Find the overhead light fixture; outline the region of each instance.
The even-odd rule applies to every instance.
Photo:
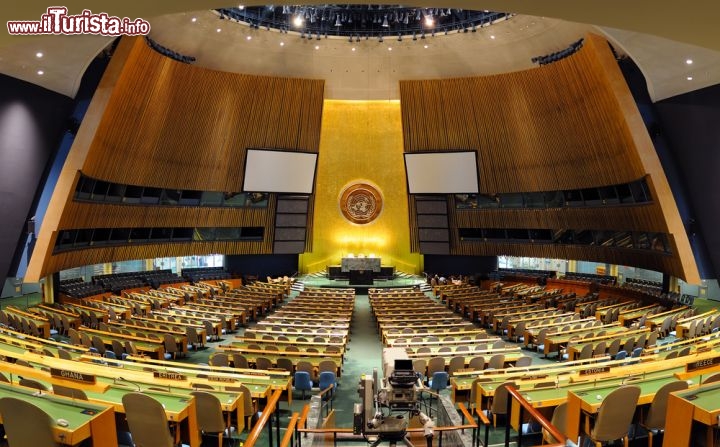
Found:
[[[692,76],[688,76],[687,79],[688,81],[692,81],[693,79],[693,77]]]
[[[686,62],[687,65],[689,65],[693,64],[693,60],[691,59],[687,59]]]
[[[318,46],[317,44],[315,47],[315,50],[319,50],[320,48],[319,44]]]
[[[248,41],[252,39],[252,36],[248,35],[247,37],[246,35],[246,40],[248,40]]]
[[[286,44],[284,42],[280,42],[280,46],[284,46]]]
[[[352,46],[351,51],[355,52],[357,50],[355,49],[357,48],[353,47]]]
[[[41,76],[44,75],[44,71],[43,70],[39,70],[38,69],[37,74]]]
[[[298,28],[302,26],[304,23],[304,18],[301,16],[303,15],[296,15],[293,19],[293,25]]]
[[[495,39],[495,35],[491,35],[490,38],[494,40]]]
[[[41,52],[37,52],[36,55],[37,58],[41,58],[43,57],[43,53]]]
[[[426,49],[429,47],[426,43],[424,46],[425,50]]]
[[[392,47],[388,47],[388,51],[392,51]]]
[[[196,17],[192,17],[191,20],[191,22],[195,23],[197,20],[197,18]]]
[[[222,32],[221,31],[221,28],[217,28],[216,31],[218,33]]]
[[[434,26],[434,17],[433,19],[432,15],[426,15],[425,18],[425,26],[429,28]]]

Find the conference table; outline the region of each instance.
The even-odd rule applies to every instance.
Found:
[[[663,443],[663,447],[670,447],[690,445],[693,421],[706,426],[706,447],[712,447],[718,444],[714,442],[714,430],[718,423],[720,415],[720,383],[713,383],[694,389],[672,393],[668,398],[668,416],[671,412],[673,416],[667,418]]]
[[[67,422],[67,426],[61,426],[56,423],[52,428],[55,441],[64,445],[77,445],[88,439],[92,438],[92,445],[98,447],[117,447],[117,438],[113,405],[105,405],[48,394],[36,395],[36,390],[0,382],[0,398],[11,397],[31,403],[45,412],[54,420],[63,419]]]

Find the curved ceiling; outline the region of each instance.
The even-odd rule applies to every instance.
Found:
[[[720,10],[720,4],[703,5],[702,12],[679,12],[677,8],[648,1],[624,2],[615,1],[570,3],[558,0],[487,0],[481,4],[461,0],[417,1],[417,6],[496,10],[519,13],[511,19],[471,33],[427,38],[426,42],[385,38],[382,44],[374,40],[351,43],[344,39],[306,40],[297,35],[255,30],[241,24],[225,22],[220,33],[216,32],[219,20],[210,8],[229,6],[227,2],[186,0],[167,2],[112,2],[105,0],[91,2],[70,0],[63,3],[73,14],[87,7],[95,13],[104,12],[122,17],[151,19],[151,36],[165,46],[196,57],[198,65],[222,70],[326,79],[328,98],[361,99],[397,99],[397,80],[492,74],[534,67],[529,58],[560,50],[590,31],[605,33],[615,47],[632,56],[646,76],[651,97],[657,100],[720,83],[720,32],[714,31]],[[110,42],[109,38],[98,36],[12,36],[0,32],[0,72],[28,81],[69,96],[74,96],[85,68],[96,54]],[[2,20],[38,20],[48,4],[29,0],[2,11]],[[191,15],[199,18],[196,23],[189,22]],[[684,16],[692,15],[692,20],[682,20]],[[43,52],[42,59],[35,56],[37,52]]]

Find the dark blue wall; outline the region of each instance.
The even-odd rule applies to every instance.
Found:
[[[676,166],[682,178],[693,213],[690,220],[686,221],[686,228],[691,241],[702,241],[709,260],[701,271],[702,278],[720,278],[720,86],[717,85],[657,102],[655,105],[661,126],[659,130],[660,136],[668,141]]]
[[[263,280],[268,276],[274,277],[283,276],[292,276],[297,272],[298,266],[298,254],[291,254],[289,255],[226,255],[225,266],[227,271],[248,276],[257,276],[259,280]]]
[[[497,257],[493,256],[466,256],[444,255],[424,255],[424,270],[430,276],[437,274],[441,276],[449,277],[451,275],[486,275],[497,269]]]
[[[31,217],[44,177],[48,170],[48,165],[64,131],[73,105],[72,99],[20,80],[0,74],[0,208],[3,214],[0,236],[0,284],[4,284],[6,276],[14,275],[19,254],[17,247],[26,240],[27,220]]]
[[[622,59],[620,66],[645,123],[671,188],[687,233],[702,278],[720,278],[716,267],[720,267],[720,239],[710,231],[720,224],[717,195],[718,185],[717,179],[713,190],[712,159],[718,160],[720,130],[717,125],[720,112],[719,89],[713,94],[710,89],[679,96],[655,103],[650,99],[645,78],[631,59]],[[709,177],[703,186],[698,184],[698,174]],[[715,119],[715,128],[706,121]],[[708,139],[716,142],[703,141]]]

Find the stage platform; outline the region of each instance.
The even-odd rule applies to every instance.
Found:
[[[373,285],[349,285],[349,279],[329,279],[326,272],[318,272],[311,274],[298,276],[295,281],[302,283],[304,287],[319,288],[354,288],[357,293],[367,293],[369,288],[396,288],[419,287],[427,284],[426,279],[422,276],[406,274],[401,272],[396,273],[392,279],[374,279]]]

